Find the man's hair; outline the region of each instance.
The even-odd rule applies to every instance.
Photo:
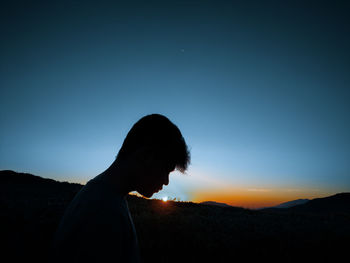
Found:
[[[132,153],[143,147],[147,147],[161,160],[175,166],[176,169],[184,173],[190,162],[190,154],[185,141],[178,127],[174,124],[165,116],[158,114],[152,114],[143,117],[137,122],[133,126],[128,133],[117,156],[117,161],[125,158]]]

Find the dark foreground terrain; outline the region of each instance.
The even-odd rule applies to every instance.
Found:
[[[148,200],[134,196],[128,196],[128,202],[138,234],[142,258],[145,263],[168,262],[312,262],[340,262],[347,258],[350,241],[350,194],[344,192],[327,199],[317,199],[316,204],[311,201],[305,207],[288,209],[271,209],[255,211],[232,207],[224,207],[186,202]],[[49,250],[52,237],[66,206],[82,186],[78,184],[62,183],[28,174],[21,174],[10,171],[0,171],[0,230],[2,243],[1,252],[2,259],[8,258],[7,262],[47,262],[50,256]]]

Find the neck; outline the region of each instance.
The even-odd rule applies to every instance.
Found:
[[[126,166],[128,166],[124,163],[118,162],[119,163],[114,163],[105,171],[100,175],[109,184],[119,193],[124,196],[126,195],[133,190],[132,184],[130,179],[132,178],[130,171]]]

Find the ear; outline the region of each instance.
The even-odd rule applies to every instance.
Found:
[[[135,162],[141,165],[150,165],[154,163],[155,159],[155,153],[149,147],[143,146],[142,146],[134,152],[133,157],[135,158],[133,158]]]

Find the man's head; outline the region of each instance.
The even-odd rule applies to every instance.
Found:
[[[172,123],[169,119],[164,116],[157,114],[152,114],[144,117],[135,123],[127,135],[119,152],[116,159],[116,163],[126,162],[129,163],[135,173],[132,179],[135,190],[146,197],[150,197],[156,192],[161,190],[162,186],[169,184],[169,173],[176,169],[184,173],[190,163],[190,154],[185,141],[178,127]]]

